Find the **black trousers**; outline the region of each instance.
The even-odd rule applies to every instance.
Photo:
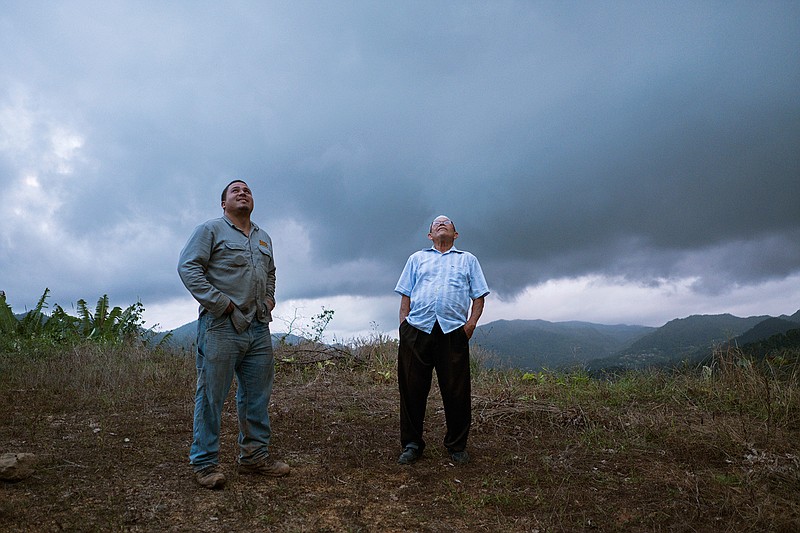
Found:
[[[424,448],[423,429],[427,403],[432,381],[432,373],[435,368],[444,407],[447,431],[443,443],[450,452],[463,451],[466,447],[471,421],[471,391],[469,349],[469,341],[462,327],[445,335],[437,322],[429,335],[404,321],[399,328],[398,375],[400,398],[400,429],[401,445],[404,447],[411,443],[417,443],[421,452]]]

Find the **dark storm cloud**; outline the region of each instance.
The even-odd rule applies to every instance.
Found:
[[[61,123],[84,138],[68,184],[56,180],[54,171],[38,171],[42,181],[63,192],[53,216],[68,237],[106,249],[115,275],[97,276],[87,262],[74,270],[111,285],[122,297],[165,298],[183,293],[174,275],[174,259],[193,226],[219,213],[218,190],[232,177],[244,177],[256,192],[256,219],[281,238],[278,251],[294,255],[295,237],[309,240],[308,272],[298,266],[281,274],[282,296],[297,298],[339,294],[380,295],[391,291],[407,254],[426,245],[427,223],[442,212],[457,220],[461,246],[478,254],[494,289],[504,297],[549,279],[604,273],[647,285],[671,278],[697,278],[695,289],[709,293],[800,272],[800,59],[800,7],[793,3],[705,3],[530,4],[526,2],[382,4],[142,3],[15,3],[0,13],[2,105],[12,106],[17,91],[23,108],[36,117],[26,154],[48,151],[36,129]],[[11,134],[0,153],[4,192],[39,165],[11,157]],[[145,236],[162,227],[158,244],[149,243]],[[295,221],[302,235],[284,231],[287,221]],[[25,234],[7,230],[7,243]],[[13,270],[3,253],[3,270]]]

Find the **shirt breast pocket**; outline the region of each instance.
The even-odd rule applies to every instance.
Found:
[[[221,260],[227,265],[234,267],[239,267],[247,265],[247,248],[242,244],[226,242],[222,249]]]
[[[262,267],[265,271],[269,272],[272,261],[272,256],[270,250],[266,246],[260,245],[258,247],[259,255],[259,262]]]
[[[451,287],[461,288],[466,286],[468,277],[466,270],[457,265],[452,265],[449,271],[448,282]]]

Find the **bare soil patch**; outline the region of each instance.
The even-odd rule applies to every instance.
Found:
[[[454,467],[441,444],[445,424],[437,389],[432,391],[427,422],[428,447],[422,460],[411,466],[398,466],[398,396],[393,375],[384,370],[340,363],[307,367],[279,365],[272,404],[273,456],[291,464],[291,476],[279,480],[237,475],[235,467],[237,427],[233,397],[227,402],[222,435],[222,465],[229,480],[223,491],[208,491],[195,484],[187,459],[191,435],[194,371],[192,361],[178,363],[155,359],[147,379],[117,394],[103,382],[65,381],[49,386],[45,375],[32,376],[30,388],[0,378],[0,452],[32,452],[40,458],[36,475],[18,483],[0,483],[0,529],[7,531],[494,531],[800,531],[800,466],[797,459],[800,423],[768,428],[745,413],[700,413],[690,401],[669,406],[651,400],[620,402],[597,398],[555,396],[554,390],[493,376],[475,378],[469,465]],[[67,357],[59,366],[65,374],[78,371]],[[26,362],[33,375],[38,363]]]

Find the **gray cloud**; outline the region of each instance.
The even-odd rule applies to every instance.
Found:
[[[519,2],[381,5],[372,3],[264,5],[260,2],[210,3],[73,3],[57,5],[16,2],[0,13],[0,117],[0,191],[21,204],[2,212],[8,223],[0,233],[2,283],[30,300],[57,280],[68,300],[111,292],[123,300],[161,301],[184,293],[173,271],[177,254],[194,225],[219,214],[218,191],[232,176],[247,178],[256,193],[256,220],[278,236],[290,268],[279,274],[283,298],[390,294],[407,254],[426,245],[426,225],[435,214],[446,213],[458,222],[460,245],[479,255],[494,290],[505,298],[549,279],[601,273],[648,285],[669,278],[696,278],[695,291],[712,293],[800,273],[800,88],[800,7],[791,3],[694,3],[545,6]],[[300,236],[309,244],[305,265],[292,258]],[[29,226],[46,210],[49,230]],[[80,138],[79,147],[58,150],[68,138]],[[29,190],[28,177],[35,176],[41,188]]]

